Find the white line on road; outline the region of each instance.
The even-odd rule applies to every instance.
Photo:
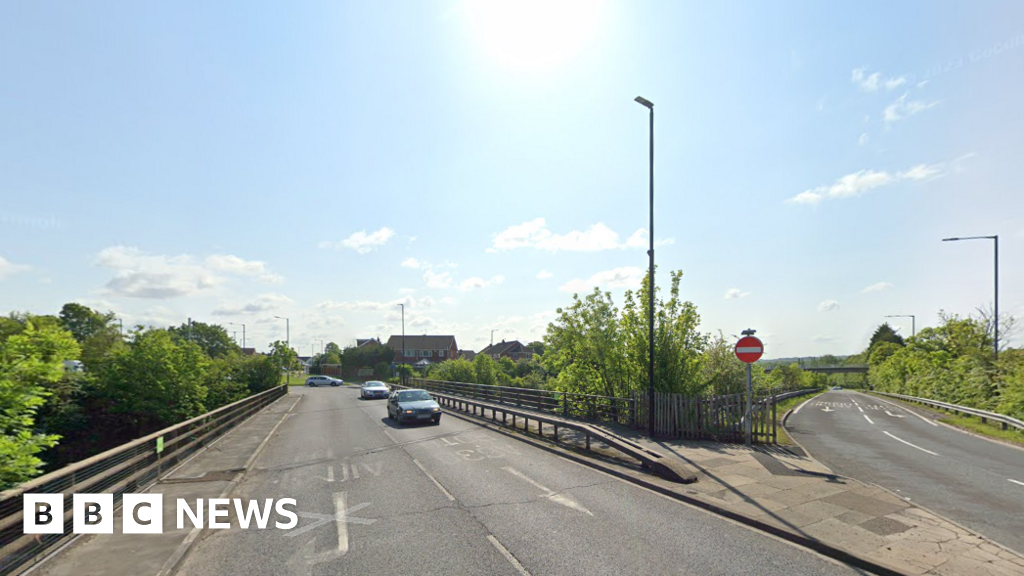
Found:
[[[892,417],[899,418],[904,418],[904,416],[895,414],[892,413],[887,410],[885,410],[885,413],[888,415]]]
[[[1019,485],[1024,486],[1024,482],[1012,479],[1008,479],[1009,482],[1014,483]]]
[[[863,414],[864,417],[869,423],[874,424],[874,423],[867,414]]]
[[[510,467],[504,467],[503,469],[512,474],[522,479],[541,490],[549,494],[554,493],[549,489],[526,476],[522,473]]]
[[[424,473],[444,494],[450,501],[456,500],[425,468],[419,461],[414,459],[413,461]]]
[[[491,543],[516,569],[522,576],[532,576],[519,561],[491,534],[487,534],[487,538]]]
[[[527,482],[546,493],[540,496],[562,505],[579,511],[591,516],[593,516],[593,513],[570,497],[571,496],[556,493],[547,488],[518,471],[510,467],[504,467],[503,469],[512,474]]]
[[[937,423],[929,419],[924,417],[912,410],[905,410],[908,412],[916,416],[926,422],[934,426],[938,427]],[[884,399],[880,398],[874,398],[897,408],[902,409],[900,406]]]
[[[338,551],[339,555],[343,555],[347,553],[349,546],[348,541],[347,522],[336,522],[337,535],[338,539]],[[334,493],[334,501],[336,517],[346,511],[345,500],[345,492]]]
[[[887,431],[884,431],[885,434],[898,441],[912,447],[932,455],[939,456],[938,454],[929,450],[920,447],[899,438],[891,434]]]
[[[860,412],[862,413],[864,412],[863,408],[862,408],[858,405],[857,407]]]

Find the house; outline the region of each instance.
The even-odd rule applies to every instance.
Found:
[[[405,335],[403,344],[403,335],[391,335],[386,345],[395,350],[396,354],[395,358],[398,363],[413,364],[420,360],[425,360],[431,363],[442,362],[449,359],[457,358],[458,348],[454,336],[448,335]]]
[[[356,339],[356,347],[370,346],[375,345],[379,345],[382,343],[376,338],[372,338],[368,339]]]
[[[463,358],[471,362],[475,359],[477,353],[471,350],[458,350],[456,357],[459,358]]]
[[[478,353],[487,355],[496,360],[507,357],[514,361],[521,359],[530,360],[534,353],[517,340],[507,342],[503,340],[502,342],[488,346]]]

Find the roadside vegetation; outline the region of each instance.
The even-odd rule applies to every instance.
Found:
[[[57,316],[13,313],[0,319],[0,490],[44,473],[278,385],[282,367],[294,362],[294,352],[278,342],[270,356],[244,356],[223,327],[196,322],[166,329],[135,327],[124,334],[113,313],[102,313],[76,303],[68,303]],[[65,360],[81,360],[84,371],[65,371]]]

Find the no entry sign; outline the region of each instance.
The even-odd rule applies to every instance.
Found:
[[[740,339],[735,346],[735,354],[740,361],[750,364],[755,362],[760,359],[763,354],[763,344],[759,339],[753,336],[747,336]]]

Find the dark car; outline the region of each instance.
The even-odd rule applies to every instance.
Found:
[[[387,407],[389,417],[400,423],[411,422],[423,422],[432,421],[435,425],[439,424],[441,416],[441,410],[439,405],[426,390],[416,389],[396,391],[389,397]]]

